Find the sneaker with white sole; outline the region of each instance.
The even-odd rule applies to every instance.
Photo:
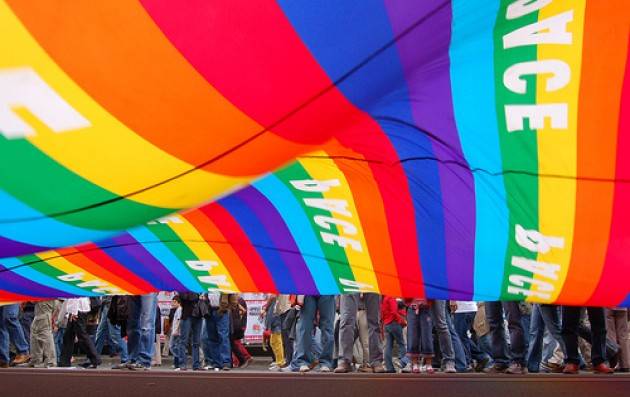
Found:
[[[323,365],[322,365],[319,370],[319,372],[326,373],[330,373],[331,371],[330,367]]]
[[[457,373],[454,362],[450,362],[450,361],[445,363],[444,371],[442,372],[447,373]]]
[[[309,372],[311,368],[307,365],[302,365],[301,367],[300,365],[299,372],[304,373]]]

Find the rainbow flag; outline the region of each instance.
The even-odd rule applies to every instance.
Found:
[[[630,245],[630,173],[629,80],[630,4],[625,1],[548,0],[424,1],[420,4],[389,0],[343,1],[214,3],[198,0],[183,7],[155,0],[90,5],[45,1],[35,5],[14,0],[0,6],[0,33],[16,39],[0,41],[11,56],[0,62],[0,86],[26,82],[64,100],[72,128],[58,130],[48,108],[12,106],[13,113],[0,113],[0,150],[9,161],[0,163],[0,256],[1,272],[1,299],[141,292],[163,289],[330,294],[357,291],[447,299],[497,300],[504,299],[596,305],[628,305],[630,261],[624,253]],[[123,229],[214,198],[212,203],[120,233]],[[88,239],[97,242],[57,249]],[[7,129],[15,120],[23,122],[22,128]]]

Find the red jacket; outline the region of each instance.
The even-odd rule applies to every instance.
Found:
[[[384,296],[381,305],[381,317],[384,325],[396,322],[400,324],[404,324],[404,319],[401,315],[398,309],[398,305],[396,299],[390,296]]]

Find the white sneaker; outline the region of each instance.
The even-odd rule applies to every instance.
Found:
[[[444,371],[442,372],[447,373],[455,373],[457,372],[455,366],[453,362],[447,362],[445,365]]]
[[[299,372],[304,373],[308,372],[310,371],[310,367],[307,365],[302,365],[301,367],[300,365]]]
[[[327,365],[326,367],[325,365],[320,367],[319,372],[326,373],[332,372],[331,371],[331,370]]]
[[[411,363],[407,363],[406,366],[401,369],[401,372],[404,373],[411,373],[412,371],[412,365]]]

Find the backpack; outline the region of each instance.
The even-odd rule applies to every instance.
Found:
[[[130,314],[130,306],[129,302],[130,298],[129,296],[113,296],[108,314],[108,318],[112,324],[117,325],[124,325],[128,319]]]

